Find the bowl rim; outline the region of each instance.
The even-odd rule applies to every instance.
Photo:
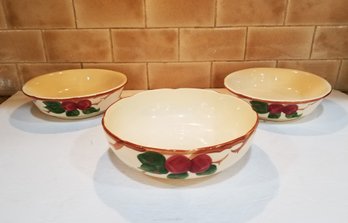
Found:
[[[91,68],[78,68],[76,69],[70,69],[57,71],[43,74],[37,76],[32,78],[25,83],[22,87],[21,89],[22,89],[23,94],[36,100],[43,100],[58,101],[56,100],[62,101],[79,100],[84,99],[101,97],[102,96],[113,93],[124,87],[127,84],[128,80],[127,76],[121,72],[116,71],[107,69]],[[53,75],[60,72],[83,71],[81,70],[98,71],[104,71],[117,73],[118,75],[123,76],[125,80],[119,85],[116,86],[108,90],[103,91],[93,94],[87,94],[82,96],[64,97],[39,97],[34,95],[27,92],[26,93],[25,86],[26,88],[28,82],[36,78],[38,78],[44,76]]]
[[[145,146],[125,140],[117,136],[113,133],[106,127],[105,118],[109,109],[113,105],[126,98],[122,98],[111,105],[107,108],[103,115],[102,120],[102,127],[109,137],[110,137],[115,141],[115,145],[118,144],[140,152],[144,152],[148,151],[157,152],[163,154],[172,155],[176,154],[185,155],[195,155],[211,153],[220,152],[224,150],[229,149],[238,144],[242,143],[238,148],[233,150],[233,152],[238,152],[242,148],[255,132],[259,123],[259,117],[255,111],[250,108],[250,112],[251,110],[255,116],[255,122],[249,130],[241,136],[227,141],[225,142],[213,145],[191,149],[178,149],[162,148],[147,146]],[[248,103],[244,101],[231,95],[219,93],[215,91],[211,90],[211,92],[218,94],[224,95],[238,100],[242,103]],[[147,90],[150,91],[156,91],[165,89],[169,88],[162,88],[164,89]],[[197,88],[176,88],[179,89],[195,89]],[[206,90],[208,89],[196,89],[198,90]],[[171,90],[176,90],[175,88]],[[134,95],[129,97],[136,96]],[[141,94],[141,92],[137,94]]]
[[[224,85],[227,90],[241,98],[245,98],[251,100],[264,102],[268,103],[289,104],[302,104],[314,102],[322,99],[326,97],[331,93],[333,89],[330,83],[325,79],[315,74],[305,71],[294,69],[282,68],[262,67],[256,67],[252,68],[249,68],[236,71],[229,74],[224,78]],[[254,97],[244,94],[232,89],[227,84],[227,79],[239,72],[242,71],[249,70],[253,70],[256,69],[271,69],[284,70],[300,72],[305,73],[312,76],[312,75],[320,79],[329,86],[328,91],[328,92],[317,97],[308,99],[300,100],[279,100],[273,99],[275,100],[269,99],[263,99],[259,97]]]

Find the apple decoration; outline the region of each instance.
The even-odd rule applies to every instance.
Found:
[[[78,101],[74,101],[68,100],[60,102],[61,101],[43,101],[48,112],[52,112],[56,114],[60,114],[65,113],[66,116],[71,117],[78,116],[82,114],[80,113],[87,115],[93,113],[98,112],[101,110],[98,108],[92,107],[92,103],[90,100],[85,99]]]
[[[138,155],[137,157],[141,164],[139,168],[147,172],[158,174],[167,174],[167,178],[176,179],[183,179],[188,177],[190,172],[196,174],[197,176],[208,175],[213,174],[217,169],[216,165],[212,164],[213,162],[209,155],[205,154],[198,155],[192,159],[190,159],[186,156],[177,154],[171,156],[166,159],[162,154],[156,152],[148,151]]]

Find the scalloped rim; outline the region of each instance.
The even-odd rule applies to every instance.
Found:
[[[230,140],[226,142],[205,147],[201,147],[193,149],[184,150],[180,149],[160,148],[144,146],[128,141],[122,139],[118,137],[109,130],[106,126],[105,121],[105,117],[110,106],[103,115],[102,121],[102,125],[105,132],[113,139],[118,143],[128,147],[129,148],[135,150],[139,152],[152,151],[157,152],[163,154],[180,154],[184,155],[195,154],[200,154],[218,152],[228,149],[240,143],[246,142],[252,136],[256,129],[258,125],[259,121],[259,117],[256,112],[251,109],[254,113],[256,118],[253,126],[243,135],[237,138]],[[221,94],[212,90],[211,92],[218,94]],[[237,99],[244,103],[248,103],[240,99]],[[230,97],[234,97],[230,95],[222,94]],[[175,88],[170,90],[176,90]],[[157,91],[159,90],[154,90]]]

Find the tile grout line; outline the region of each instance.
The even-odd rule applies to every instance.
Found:
[[[212,88],[213,88],[213,61],[211,61],[210,64],[210,81],[209,79],[210,83],[209,87]]]
[[[15,65],[17,73],[17,79],[19,83],[18,90],[22,90],[21,89],[24,84],[24,80],[23,75],[22,76],[19,68],[19,64],[17,63],[15,63]]]
[[[202,26],[198,27],[192,26],[179,26],[181,27],[173,26],[169,27],[165,26],[155,27],[147,27],[145,28],[149,30],[168,29],[182,28],[193,29],[214,29],[212,28],[220,29],[224,29],[228,28],[233,29],[249,27],[250,28],[279,28],[286,27],[290,28],[303,27],[307,27],[320,26],[333,28],[340,27],[347,27],[348,29],[348,25],[347,23],[341,24],[319,24],[319,25],[312,23],[314,24],[307,24],[299,25],[295,24],[291,25],[287,25],[285,26],[281,24],[277,25],[271,24],[253,25],[243,26],[244,25],[228,26],[220,26],[216,27],[208,26]],[[56,31],[63,30],[103,30],[109,29],[122,30],[130,30],[145,29],[142,27],[83,27],[79,28],[73,27],[46,27],[42,30],[48,31],[53,30],[53,31],[58,30]],[[40,30],[40,27],[30,28],[23,28],[25,27],[18,29],[14,28],[4,29],[6,28],[0,29],[2,31],[21,31]]]
[[[314,45],[315,38],[317,30],[317,26],[314,26],[313,35],[311,41],[311,45],[308,59],[310,60],[312,57],[312,56]]]
[[[3,11],[4,15],[3,13],[3,17],[5,25],[5,26],[3,30],[8,30],[9,27],[7,19],[8,15],[8,11],[7,6],[6,8],[2,0],[1,2],[0,2],[0,3],[2,7]]]
[[[150,90],[150,81],[149,78],[150,80],[149,75],[149,64],[150,63],[146,62],[146,78],[147,86],[147,90]]]
[[[149,63],[151,62],[147,61],[144,61],[146,66],[146,78],[147,90],[150,90],[150,85],[149,68]],[[147,22],[148,18],[147,17],[146,0],[143,0],[143,5],[144,19],[144,23],[145,29],[149,29],[148,26],[148,20]]]
[[[120,61],[116,63],[119,63],[125,64],[146,63],[199,63],[220,62],[268,62],[272,61],[273,62],[277,60],[275,59],[270,59],[264,58],[266,59],[255,59],[247,60],[239,59],[241,60],[236,59],[226,60],[199,60],[195,61],[191,60],[183,61],[175,61],[177,60],[171,61],[168,60],[164,61],[160,61],[156,60],[152,61]],[[42,61],[0,61],[0,64],[17,64],[15,63],[24,64],[78,64],[82,62],[76,61],[46,61],[48,62]],[[310,61],[331,61],[344,60],[348,58],[339,58],[333,57],[335,58],[319,59],[310,59]],[[95,63],[110,64],[115,63],[114,61],[87,61],[81,63]],[[295,59],[289,58],[287,59],[279,59],[282,60],[290,61],[309,60],[307,59],[301,59],[297,58]]]
[[[114,45],[112,35],[112,31],[110,27],[109,32],[109,36],[111,51],[111,58],[112,56],[111,61],[114,62],[115,62],[116,59],[115,58]]]
[[[335,80],[333,88],[335,88],[338,82],[341,71],[343,64],[343,59],[341,59],[339,65],[339,66]]]
[[[40,35],[42,40],[44,55],[44,59],[45,61],[43,62],[47,63],[49,62],[48,59],[48,53],[46,39],[44,36],[44,34],[45,30],[40,30],[41,35]]]
[[[77,18],[75,5],[75,1],[73,0],[72,1],[72,7],[74,16],[75,28],[76,29],[78,29],[77,22]]]
[[[216,5],[218,5],[217,1],[219,0],[215,0],[215,4],[214,15],[214,26],[212,27],[216,28],[217,26],[217,10],[218,6]]]
[[[146,0],[143,0],[143,5],[144,19],[144,27],[147,28],[148,28],[147,21],[147,15],[146,4]]]
[[[288,3],[292,0],[286,0],[285,10],[283,18],[283,24],[281,25],[285,26],[288,14],[289,8],[290,3]]]
[[[180,62],[181,58],[180,41],[181,37],[180,33],[181,35],[181,30],[179,27],[177,30],[177,40],[178,38],[177,43],[178,50],[177,48],[178,51],[177,60],[177,62]]]
[[[243,61],[246,61],[247,48],[248,46],[247,41],[248,43],[249,28],[247,25],[245,28],[245,37],[244,42],[245,40],[244,47],[244,52]]]

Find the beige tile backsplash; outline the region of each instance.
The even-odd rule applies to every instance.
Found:
[[[29,0],[0,0],[0,95],[10,95],[21,89],[22,85],[31,78],[41,74],[60,70],[78,68],[101,68],[115,70],[125,73],[129,79],[125,89],[143,89],[191,87],[205,88],[214,87],[222,87],[225,76],[234,71],[252,67],[283,67],[303,70],[318,74],[328,80],[337,89],[348,92],[348,0],[174,0]]]
[[[146,14],[148,28],[149,27],[214,27],[215,11],[215,1],[209,0],[150,0],[146,0]]]
[[[7,26],[12,29],[29,29],[42,28],[40,29],[49,28],[75,28],[74,13],[74,9],[73,11],[71,0],[29,0],[2,0],[3,7],[7,18]]]
[[[339,25],[337,24],[347,25],[348,20],[347,5],[348,4],[347,0],[288,0],[288,10],[286,20],[286,24],[293,25],[303,25],[307,24],[316,25],[322,25],[326,24],[331,25]]]
[[[287,1],[281,0],[222,0],[217,0],[217,26],[246,26],[269,25],[282,25],[286,9]]]
[[[75,8],[76,16],[76,22],[78,28],[108,28],[112,27],[117,28],[122,27],[126,28],[135,27],[139,27],[143,28],[145,24],[145,19],[144,0],[74,0],[73,4]],[[60,0],[53,0],[58,1]]]
[[[114,60],[118,62],[129,62],[172,61],[176,61],[178,57],[178,29],[168,28],[170,29],[119,29],[111,30],[111,36],[113,40],[113,46]]]
[[[174,88],[187,87],[206,88],[210,88],[210,62],[196,62],[184,63],[178,62],[180,63],[152,63],[148,65],[149,85],[149,89],[164,88]]]
[[[112,62],[112,57],[110,35],[109,31],[105,29],[79,29],[75,30],[69,29],[65,29],[63,30],[46,30],[42,32],[42,37],[45,43],[46,55],[48,63],[49,62]]]
[[[244,58],[246,28],[184,28],[180,30],[180,61],[203,61],[226,60],[240,60]]]

